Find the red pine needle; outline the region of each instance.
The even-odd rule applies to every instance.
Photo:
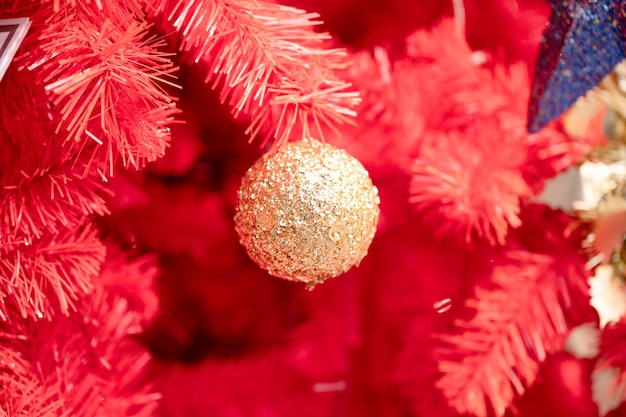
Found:
[[[549,353],[560,349],[568,330],[563,311],[566,307],[568,296],[568,287],[563,285],[550,257],[519,250],[510,250],[496,262],[490,278],[495,288],[477,288],[474,298],[467,301],[466,306],[476,310],[475,317],[455,323],[456,331],[441,338],[445,345],[437,351],[440,370],[443,374],[437,384],[448,399],[451,406],[461,413],[467,413],[481,417],[488,417],[492,412],[502,417],[514,398],[524,393],[526,388],[535,380],[540,364]]]
[[[139,300],[150,300],[156,297],[150,287],[156,271],[150,259],[128,259],[118,250],[113,250],[104,267],[102,276],[94,281],[94,293],[77,302],[77,311],[67,316],[57,316],[48,321],[36,321],[29,319],[16,319],[0,324],[0,415],[10,417],[25,415],[40,417],[65,416],[89,417],[99,415],[148,417],[153,415],[159,398],[146,377],[147,365],[151,356],[131,335],[142,329],[146,308]],[[135,301],[131,303],[123,293],[132,294]],[[124,291],[118,290],[124,281]]]
[[[17,71],[13,67],[6,75],[0,87],[0,159],[4,168],[0,174],[0,218],[1,222],[0,231],[5,243],[10,244],[13,240],[38,239],[49,233],[56,233],[65,228],[71,228],[84,223],[86,217],[94,214],[101,215],[108,213],[103,197],[106,193],[101,177],[94,170],[85,172],[80,162],[67,157],[67,151],[61,147],[62,138],[54,134],[55,115],[46,104],[47,100],[42,88],[35,83],[34,76],[29,70]]]
[[[496,416],[507,410],[507,415],[516,414],[511,408],[512,401],[526,391],[546,356],[562,349],[562,343],[572,327],[594,320],[595,315],[589,308],[589,272],[585,265],[589,258],[581,243],[589,232],[589,227],[560,211],[556,211],[540,204],[525,205],[519,215],[523,225],[509,232],[505,248],[495,248],[483,245],[459,255],[457,247],[442,251],[439,245],[433,251],[412,255],[418,259],[425,256],[436,257],[438,269],[422,269],[424,276],[442,278],[428,284],[437,288],[438,293],[450,296],[443,302],[450,310],[439,310],[440,303],[432,304],[435,309],[430,319],[425,313],[415,316],[402,330],[402,337],[406,337],[395,374],[403,395],[415,414]],[[435,379],[442,395],[425,396],[423,391]],[[470,295],[457,293],[459,285],[475,289]],[[395,292],[388,298],[396,304],[398,296]],[[419,282],[416,286],[421,292],[425,284]],[[429,337],[432,330],[436,331],[434,339]],[[412,302],[420,293],[408,298]],[[439,300],[437,295],[430,299]],[[432,367],[436,363],[438,371]]]
[[[221,97],[231,105],[235,116],[244,113],[249,114],[252,121],[247,131],[253,140],[270,123],[273,127],[273,147],[279,147],[290,139],[312,136],[323,140],[321,125],[351,122],[356,113],[354,109],[360,101],[358,93],[351,91],[350,84],[337,78],[333,71],[345,68],[348,64],[345,50],[324,48],[329,35],[314,32],[314,27],[320,24],[317,14],[267,2],[252,0],[162,0],[153,5],[153,14],[162,13],[183,36],[181,49],[190,53],[194,62],[207,62],[207,81],[212,80],[214,88],[221,84]],[[264,145],[271,137],[265,136]]]
[[[76,309],[76,302],[92,289],[92,279],[98,275],[100,266],[104,258],[105,249],[93,229],[89,225],[76,229],[63,230],[58,235],[50,235],[38,241],[23,241],[4,246],[0,264],[0,315],[4,321],[11,317],[8,306],[14,304],[21,317],[49,318],[56,313],[66,314]]]
[[[52,105],[59,110],[61,117],[56,132],[64,135],[67,151],[73,155],[88,154],[102,174],[112,175],[114,163],[119,158],[124,166],[140,167],[162,155],[169,143],[169,132],[166,127],[176,112],[172,99],[159,84],[175,85],[171,80],[174,69],[169,54],[158,50],[164,46],[164,41],[148,35],[149,24],[142,20],[133,20],[133,1],[118,3],[107,0],[100,11],[95,4],[69,5],[49,19],[39,38],[42,58],[38,60],[36,54],[31,58],[35,63],[30,67],[36,70],[46,89],[51,95]],[[86,146],[85,141],[92,142],[92,146]],[[88,151],[95,147],[98,151]]]
[[[498,125],[485,123],[467,130],[463,133],[454,132],[425,141],[421,154],[414,164],[410,190],[411,195],[409,199],[428,221],[438,225],[437,234],[448,236],[460,236],[470,245],[476,236],[486,240],[492,244],[503,244],[509,226],[518,227],[521,223],[518,217],[520,209],[520,197],[526,197],[532,194],[520,171],[520,166],[524,163],[525,151],[524,144],[516,140],[500,138]]]

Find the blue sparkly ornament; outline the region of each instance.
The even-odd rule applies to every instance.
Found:
[[[528,131],[537,132],[548,123],[558,117],[578,99],[594,87],[626,57],[626,0],[550,0],[553,12],[548,26],[545,30],[536,67],[529,105],[528,122]]]

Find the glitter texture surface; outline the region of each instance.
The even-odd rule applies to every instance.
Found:
[[[553,12],[543,39],[537,63],[529,105],[528,128],[529,132],[536,132],[548,123],[558,117],[574,103],[577,99],[599,83],[625,57],[626,17],[626,0],[551,0]]]
[[[379,215],[379,195],[365,168],[345,151],[312,139],[286,144],[278,153],[262,157],[247,172],[238,193],[238,203],[235,221],[240,240],[251,258],[272,275],[285,279],[315,284],[344,273],[363,259],[375,234]]]

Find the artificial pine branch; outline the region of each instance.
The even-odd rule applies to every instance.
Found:
[[[98,275],[105,253],[104,245],[100,241],[95,230],[89,225],[83,225],[76,229],[67,229],[58,234],[50,234],[40,240],[19,242],[3,246],[0,261],[0,318],[6,320],[12,317],[8,306],[14,304],[20,317],[49,318],[56,313],[67,314],[75,309],[77,301],[92,290],[92,279]]]
[[[54,133],[55,115],[47,105],[47,99],[42,88],[35,83],[34,74],[27,70],[19,71],[13,66],[9,70],[0,84],[0,161],[3,167],[0,173],[0,233],[5,244],[40,239],[47,233],[54,234],[65,228],[72,228],[84,223],[87,216],[108,214],[103,197],[106,193],[102,179],[95,171],[67,157],[67,151],[60,146],[63,139]]]
[[[101,182],[93,178],[84,178],[66,164],[56,169],[42,170],[28,175],[22,171],[22,178],[13,185],[5,185],[5,192],[0,194],[0,219],[2,223],[1,229],[6,242],[23,241],[27,242],[44,237],[46,233],[56,234],[66,228],[72,228],[84,222],[86,217],[92,214],[104,215],[108,212],[101,194],[105,193]]]
[[[174,70],[167,54],[157,50],[165,43],[150,36],[140,5],[137,1],[100,0],[95,2],[12,2],[7,2],[1,13],[3,17],[26,16],[32,19],[33,25],[17,58],[0,85],[0,157],[5,167],[0,175],[0,213],[2,242],[0,268],[0,316],[6,320],[16,311],[21,317],[50,318],[56,313],[68,314],[75,309],[79,300],[92,289],[91,281],[98,273],[104,254],[104,247],[89,224],[91,215],[102,215],[108,212],[104,202],[106,175],[112,175],[116,161],[139,168],[162,154],[169,141],[168,124],[176,110],[173,99],[159,85]],[[8,304],[15,304],[15,311],[9,311]]]
[[[91,290],[91,279],[96,276],[104,256],[104,248],[88,223],[90,215],[100,215],[108,213],[102,195],[106,193],[102,181],[93,170],[85,172],[86,166],[67,158],[67,151],[61,147],[62,138],[54,133],[55,114],[48,105],[43,89],[35,83],[34,74],[26,69],[19,70],[13,65],[0,86],[0,159],[4,168],[0,174],[0,218],[1,222],[0,269],[0,318],[10,319],[7,304],[15,304],[19,317],[48,317],[57,312],[67,314],[74,309],[77,299]]]
[[[147,381],[145,371],[151,355],[132,337],[142,330],[144,322],[149,318],[145,313],[154,311],[156,297],[150,288],[156,269],[151,258],[128,259],[118,250],[111,250],[100,277],[95,279],[93,293],[79,302],[78,311],[68,316],[55,316],[49,321],[39,321],[28,319],[15,319],[3,323],[0,337],[0,416],[15,417],[22,415],[49,417],[64,416],[89,417],[103,415],[111,417],[152,416],[159,397]]]
[[[208,78],[215,87],[221,85],[221,97],[231,105],[235,114],[248,113],[252,120],[248,132],[253,139],[271,122],[274,133],[265,137],[264,144],[273,136],[273,146],[282,146],[291,136],[323,138],[322,125],[333,125],[351,121],[355,113],[354,109],[360,100],[357,93],[350,90],[350,84],[337,78],[333,71],[344,69],[348,64],[345,50],[325,48],[325,42],[330,36],[313,31],[319,23],[316,14],[264,1],[254,0],[162,0],[150,6],[154,15],[162,14],[182,35],[181,49],[190,53],[194,62],[205,61],[208,67]]]
[[[20,60],[28,64],[28,68],[37,72],[38,79],[50,95],[51,104],[59,114],[59,123],[55,131],[65,137],[63,144],[69,154],[78,157],[86,154],[102,175],[112,175],[117,159],[126,167],[142,168],[146,163],[162,156],[169,143],[169,131],[167,127],[176,112],[173,99],[162,87],[166,85],[175,86],[171,80],[174,69],[169,54],[160,50],[165,46],[165,41],[149,34],[149,25],[144,19],[138,3],[131,0],[123,1],[103,0],[95,3],[77,4],[66,3],[59,12],[53,13],[45,20],[46,24],[38,35],[39,49],[20,56]]]
[[[527,160],[528,149],[523,108],[525,102],[522,98],[528,89],[528,73],[525,66],[487,68],[476,64],[473,52],[454,21],[443,21],[430,31],[418,31],[407,39],[407,59],[394,65],[395,83],[416,83],[419,94],[408,103],[414,113],[428,115],[422,122],[424,130],[420,138],[419,148],[413,165],[409,198],[427,224],[432,224],[436,235],[461,241],[470,246],[477,241],[486,241],[495,246],[504,244],[509,231],[520,226],[521,202],[532,196],[532,189],[523,174],[523,168]],[[409,121],[407,130],[414,129],[413,124]],[[418,83],[427,78],[433,83]],[[399,113],[407,112],[401,107]]]
[[[400,102],[400,114],[406,113],[405,107],[416,108],[412,113],[429,115],[421,122],[425,127],[420,139],[419,153],[412,168],[411,195],[410,199],[428,224],[434,225],[436,234],[464,241],[470,245],[479,240],[485,240],[493,245],[504,243],[508,233],[521,225],[520,216],[522,202],[542,190],[545,180],[575,163],[589,150],[589,140],[573,140],[553,125],[536,134],[530,136],[525,129],[528,96],[530,92],[530,81],[528,69],[524,64],[505,66],[494,64],[476,65],[474,53],[453,22],[444,22],[430,31],[418,31],[407,39],[407,54],[410,58],[393,66],[394,83],[417,83],[411,89],[419,92],[415,97],[398,94],[409,103]],[[411,119],[410,130],[420,125]],[[415,82],[427,78],[431,83]],[[401,118],[396,115],[392,120]]]
[[[51,417],[60,415],[59,411],[62,407],[62,401],[57,394],[60,390],[57,381],[46,381],[42,384],[38,376],[37,370],[33,368],[33,364],[28,362],[21,352],[14,350],[11,342],[13,338],[21,339],[22,344],[26,339],[22,334],[17,335],[3,334],[0,338],[3,342],[0,351],[0,417],[15,417],[19,416],[40,417]]]
[[[468,127],[463,133],[454,131],[444,135],[433,135],[423,142],[421,155],[413,165],[409,200],[423,214],[425,219],[438,225],[436,233],[442,236],[454,236],[469,246],[477,238],[487,240],[491,245],[503,244],[510,227],[519,227],[521,222],[518,216],[520,208],[520,198],[531,196],[531,191],[519,170],[524,161],[526,148],[520,141],[502,139],[499,133],[503,129],[496,123],[482,123],[481,125]],[[445,153],[448,157],[440,158]]]
[[[439,368],[442,373],[437,385],[448,399],[451,406],[460,412],[485,417],[493,413],[501,417],[517,396],[523,394],[528,386],[534,382],[538,371],[538,365],[548,354],[561,348],[568,329],[564,312],[571,298],[567,282],[570,278],[559,273],[551,257],[522,250],[508,250],[495,261],[490,277],[490,287],[478,287],[474,297],[466,302],[466,306],[475,310],[476,314],[470,319],[456,321],[454,333],[441,337],[446,345],[437,351]]]

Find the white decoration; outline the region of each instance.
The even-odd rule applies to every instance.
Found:
[[[621,317],[626,314],[626,288],[620,280],[614,276],[612,266],[608,265],[602,265],[596,268],[596,274],[589,280],[591,300],[591,306],[595,308],[598,313],[600,321],[600,327],[604,327],[606,324],[619,321]]]
[[[598,407],[600,416],[604,416],[610,411],[618,407],[624,400],[626,396],[626,380],[618,381],[620,375],[620,371],[614,367],[600,367],[592,372],[592,398]]]
[[[582,359],[589,359],[594,358],[599,355],[600,332],[595,323],[587,323],[573,328],[568,336],[564,345],[564,350],[576,357]]]

